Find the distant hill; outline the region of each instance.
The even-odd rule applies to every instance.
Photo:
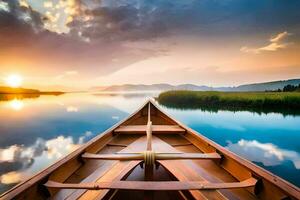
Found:
[[[92,90],[95,91],[109,91],[113,92],[122,91],[156,91],[179,90],[183,90],[206,91],[261,91],[270,90],[283,89],[284,86],[289,85],[299,85],[300,83],[300,79],[289,79],[291,80],[286,80],[269,82],[249,84],[242,85],[235,87],[218,87],[200,86],[192,84],[171,85],[169,84],[153,84],[149,85],[139,84],[133,84],[115,85],[107,87],[93,87]]]
[[[36,94],[53,95],[57,95],[62,94],[65,92],[53,91],[45,92],[34,89],[18,88],[14,88],[2,86],[0,86],[0,94]]]
[[[259,91],[272,90],[283,89],[284,86],[289,85],[299,85],[300,83],[300,79],[292,79],[288,80],[276,81],[271,82],[259,83],[242,85],[231,89],[233,89],[233,91]]]
[[[135,84],[126,84],[122,85],[117,85],[111,86],[104,88],[99,87],[100,89],[96,91],[108,91],[112,92],[119,91],[158,91],[177,90],[186,90],[205,91],[214,90],[214,88],[206,86],[199,86],[191,84],[172,85],[168,84],[153,84],[149,85],[139,84],[133,85]],[[93,87],[91,90],[95,91],[95,88],[97,88],[97,87]]]
[[[186,90],[201,91],[207,91],[214,90],[214,88],[213,87],[203,86],[199,86],[191,84],[183,84],[179,85],[173,87],[176,87],[173,89],[178,90]]]
[[[107,87],[102,90],[103,91],[162,91],[175,89],[173,88],[175,87],[169,84],[154,84],[150,85],[138,84],[137,85],[131,84],[126,84],[122,85],[116,85]]]

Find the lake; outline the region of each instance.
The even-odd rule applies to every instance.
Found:
[[[14,98],[0,102],[0,193],[4,192],[23,180],[40,171],[61,158],[92,138],[126,117],[140,106],[150,97],[157,94],[130,93],[116,94],[81,94],[68,94],[57,96],[44,96],[22,99]],[[199,110],[179,110],[162,107],[165,111],[178,120],[216,142],[232,151],[300,187],[300,116],[294,115],[285,115],[278,113],[259,114],[246,111],[235,112],[227,111],[218,111],[214,112]]]

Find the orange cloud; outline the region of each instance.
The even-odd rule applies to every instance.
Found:
[[[0,182],[3,184],[11,184],[20,182],[22,179],[22,177],[20,173],[14,171],[12,172],[11,172],[4,174],[0,176]]]
[[[285,39],[289,36],[293,34],[286,32],[288,31],[284,31],[284,32],[278,34],[274,37],[271,37],[269,40],[270,43],[267,45],[262,47],[256,48],[251,48],[247,46],[244,46],[239,50],[245,53],[253,53],[257,54],[262,52],[263,51],[277,51],[277,50],[286,48],[292,44],[293,43],[287,42],[285,42]]]

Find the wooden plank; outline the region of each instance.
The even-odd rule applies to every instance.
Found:
[[[146,133],[147,139],[147,145],[146,149],[147,151],[151,151],[152,149],[152,123],[153,122],[149,121],[148,120]]]
[[[190,160],[197,159],[195,160],[207,159],[216,160],[221,159],[221,156],[217,153],[182,153],[178,154],[174,153],[175,154],[169,154],[159,153],[156,155],[156,159],[159,160]]]
[[[190,160],[195,159],[199,160],[200,159],[221,159],[221,156],[217,153],[167,153],[155,153],[154,151],[155,156],[155,160],[181,160],[186,159]],[[143,160],[144,158],[144,154],[142,153],[132,153],[104,154],[94,154],[86,153],[82,155],[83,160],[84,159],[90,159],[111,160]]]
[[[80,168],[71,176],[65,181],[70,182],[79,182],[83,180],[104,164],[107,163],[115,162],[116,161],[98,160],[85,160],[81,159],[81,161],[85,164]],[[115,143],[119,143],[129,145],[138,138],[140,137],[140,135],[136,135],[139,137],[130,137],[129,139],[129,135],[118,135],[114,137],[112,141]],[[108,154],[115,153],[120,151],[125,148],[124,147],[112,146],[107,145],[98,152],[98,154]]]
[[[122,147],[126,147],[129,145],[124,144],[110,143],[106,144],[108,146],[113,146]]]
[[[255,186],[257,180],[254,178],[250,178],[242,182],[220,183],[210,183],[206,181],[147,181],[118,181],[108,182],[86,183],[75,184],[69,183],[62,183],[51,181],[49,181],[44,185],[51,188],[76,189],[100,190],[107,189],[113,189],[136,190],[149,191],[153,190],[157,191],[188,190],[207,190],[226,189],[230,189],[251,187]]]
[[[83,183],[94,182],[110,170],[113,166],[117,164],[117,162],[115,161],[113,162],[106,162],[97,169],[91,174],[79,183]],[[82,189],[80,190],[76,189],[70,190],[72,189],[65,189],[67,190],[62,189],[56,194],[51,198],[54,200],[58,200],[65,199],[69,197],[73,194],[73,197],[78,196],[78,195],[83,193],[87,190]]]
[[[119,161],[117,164],[101,177],[95,182],[109,182],[121,180],[129,174],[131,170],[133,170],[135,166],[136,166],[141,162],[139,161]],[[79,196],[75,196],[73,195],[68,198],[69,199],[78,199],[76,198],[82,199],[86,199],[88,200],[97,198],[100,199],[104,197],[109,191],[109,189],[105,190],[103,190],[95,191],[87,190]]]
[[[148,106],[148,122],[152,121],[151,120],[151,104],[149,101]]]
[[[142,136],[131,144],[130,147],[131,148],[126,148],[121,151],[120,153],[123,154],[129,153],[130,154],[138,152],[144,152],[147,144],[147,139],[145,134],[144,136]],[[152,150],[158,153],[160,153],[167,152],[163,150],[161,147],[161,145],[164,144],[168,145],[157,137],[155,136],[153,136],[152,139]],[[177,151],[173,147],[174,151],[171,153],[177,153],[179,154],[183,152]]]
[[[145,166],[144,171],[144,179],[145,181],[149,181],[153,180],[154,173],[155,155],[152,150],[152,128],[153,130],[151,119],[151,104],[149,101],[148,108],[148,119],[147,123],[146,132],[147,143],[146,150],[143,154],[144,166]],[[148,199],[153,199],[153,192],[146,192],[145,194],[145,198]]]
[[[81,163],[78,159],[74,159],[72,160],[71,160],[65,164],[60,168],[59,168],[52,173],[50,175],[48,179],[49,180],[60,182],[63,182],[69,177],[77,170],[82,166],[82,161]],[[56,190],[50,189],[48,190],[52,196],[54,194],[58,191]]]
[[[84,159],[94,159],[99,160],[97,159],[104,160],[121,160],[119,161],[126,160],[124,161],[133,160],[142,160],[144,159],[143,154],[139,153],[121,154],[94,154],[86,153],[82,155],[83,160]]]
[[[182,181],[187,181],[191,180],[196,181],[194,180],[202,181],[206,181],[203,177],[196,173],[188,167],[187,168],[183,162],[184,161],[159,161],[160,164],[166,168],[169,172],[175,176],[177,180]],[[217,190],[215,191],[207,191],[191,190],[190,193],[195,199],[227,199],[224,195]]]
[[[177,143],[179,144],[170,144],[174,147],[187,146],[194,145],[191,143],[185,143],[181,144]]]
[[[140,133],[141,134],[145,134],[147,129],[147,125],[129,125],[125,126],[121,126],[114,130],[115,133],[123,133],[132,134],[136,134]],[[152,125],[152,132],[155,133],[184,133],[185,131],[186,130],[182,128],[177,125]]]

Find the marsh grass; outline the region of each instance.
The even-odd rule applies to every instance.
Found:
[[[246,110],[253,111],[261,113],[277,112],[290,114],[300,114],[300,92],[222,92],[210,91],[206,92],[202,91],[168,91],[160,94],[157,99],[159,103],[165,106],[173,108],[184,109],[199,109],[215,111],[213,110],[228,110],[235,111]]]

